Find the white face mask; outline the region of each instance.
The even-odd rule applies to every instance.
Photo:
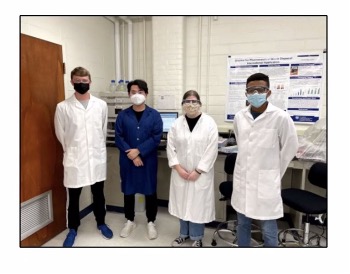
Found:
[[[131,101],[134,105],[140,105],[144,103],[146,99],[145,95],[141,94],[135,94],[130,97]]]

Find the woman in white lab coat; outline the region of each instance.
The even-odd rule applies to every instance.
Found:
[[[194,241],[193,246],[197,247],[201,247],[204,234],[205,223],[213,221],[215,217],[214,178],[214,165],[218,152],[218,130],[215,121],[208,115],[200,111],[201,103],[199,94],[193,90],[189,90],[184,94],[182,104],[183,110],[185,114],[179,117],[172,126],[168,134],[167,149],[167,154],[169,165],[172,169],[171,177],[169,201],[169,213],[174,216],[180,218],[180,236],[173,241],[172,246],[180,246],[189,238]]]

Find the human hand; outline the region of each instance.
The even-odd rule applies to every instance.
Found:
[[[186,180],[187,180],[187,179],[189,175],[189,174],[186,169],[184,169],[181,165],[177,165],[175,168],[176,170],[180,176],[182,178]]]
[[[130,160],[134,160],[140,153],[140,151],[136,148],[134,149],[130,149],[126,150],[127,156]]]
[[[191,181],[195,181],[199,178],[201,174],[197,173],[194,169],[191,173],[189,173],[187,180]]]
[[[138,156],[133,160],[133,162],[136,167],[143,166],[143,162],[141,158]]]

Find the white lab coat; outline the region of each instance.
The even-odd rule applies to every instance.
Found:
[[[236,211],[252,219],[263,220],[276,219],[283,216],[283,204],[281,196],[281,179],[285,172],[290,162],[296,154],[298,147],[298,142],[296,130],[293,122],[290,116],[284,111],[274,106],[269,102],[267,110],[254,120],[250,112],[250,105],[236,114],[233,123],[235,135],[238,147],[238,153],[234,171],[233,182],[233,192],[231,200],[231,204]]]
[[[218,131],[216,123],[211,117],[203,113],[191,133],[185,117],[181,116],[174,122],[168,134],[167,149],[167,155],[169,163],[169,167],[179,164],[188,171],[192,171],[196,168],[203,171],[196,181],[188,181],[181,178],[176,170],[172,168],[170,185],[169,204],[168,209],[170,214],[184,220],[196,223],[208,223],[215,219],[214,175],[214,164],[218,154]]]
[[[90,94],[90,98],[86,110],[81,103],[76,99],[75,95],[61,102],[57,105],[54,120],[56,136],[62,145],[64,153],[63,163],[64,169],[64,186],[68,188],[76,188],[94,184],[94,183],[106,180],[106,141],[107,127],[108,111],[106,102]]]

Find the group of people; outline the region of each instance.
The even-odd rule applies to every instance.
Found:
[[[237,211],[238,225],[237,230],[238,246],[250,246],[251,223],[252,219],[260,220],[264,242],[264,246],[277,246],[277,219],[283,216],[283,206],[281,196],[281,179],[298,148],[297,137],[293,122],[287,113],[271,104],[267,99],[271,94],[269,87],[269,76],[258,72],[247,79],[246,86],[247,106],[235,115],[233,127],[238,147],[238,152],[233,183],[232,206]],[[93,211],[97,224],[97,228],[105,239],[113,238],[113,232],[105,222],[106,209],[103,189],[106,176],[106,140],[108,111],[106,102],[88,93],[92,81],[89,71],[82,67],[77,67],[71,73],[71,82],[76,92],[69,98],[59,103],[55,113],[55,132],[63,148],[64,184],[67,190],[67,226],[69,231],[63,244],[64,247],[73,247],[80,223],[79,210],[79,197],[84,186],[90,186],[93,198]],[[189,90],[183,94],[182,103],[183,114],[173,124],[167,135],[167,157],[171,171],[169,201],[168,209],[170,214],[179,219],[179,234],[172,243],[172,246],[180,246],[189,239],[193,241],[192,246],[203,247],[202,240],[204,236],[205,224],[215,220],[214,175],[214,166],[218,153],[218,130],[214,119],[201,111],[202,102],[197,91]],[[119,237],[128,237],[136,227],[135,219],[135,193],[144,194],[147,220],[147,233],[150,240],[156,239],[158,235],[155,223],[157,215],[157,151],[162,135],[162,122],[159,112],[147,105],[148,87],[144,80],[137,79],[128,83],[127,89],[132,105],[118,114],[115,125],[115,145],[120,151],[119,163],[120,167],[121,189],[124,195],[124,209],[126,221]]]

